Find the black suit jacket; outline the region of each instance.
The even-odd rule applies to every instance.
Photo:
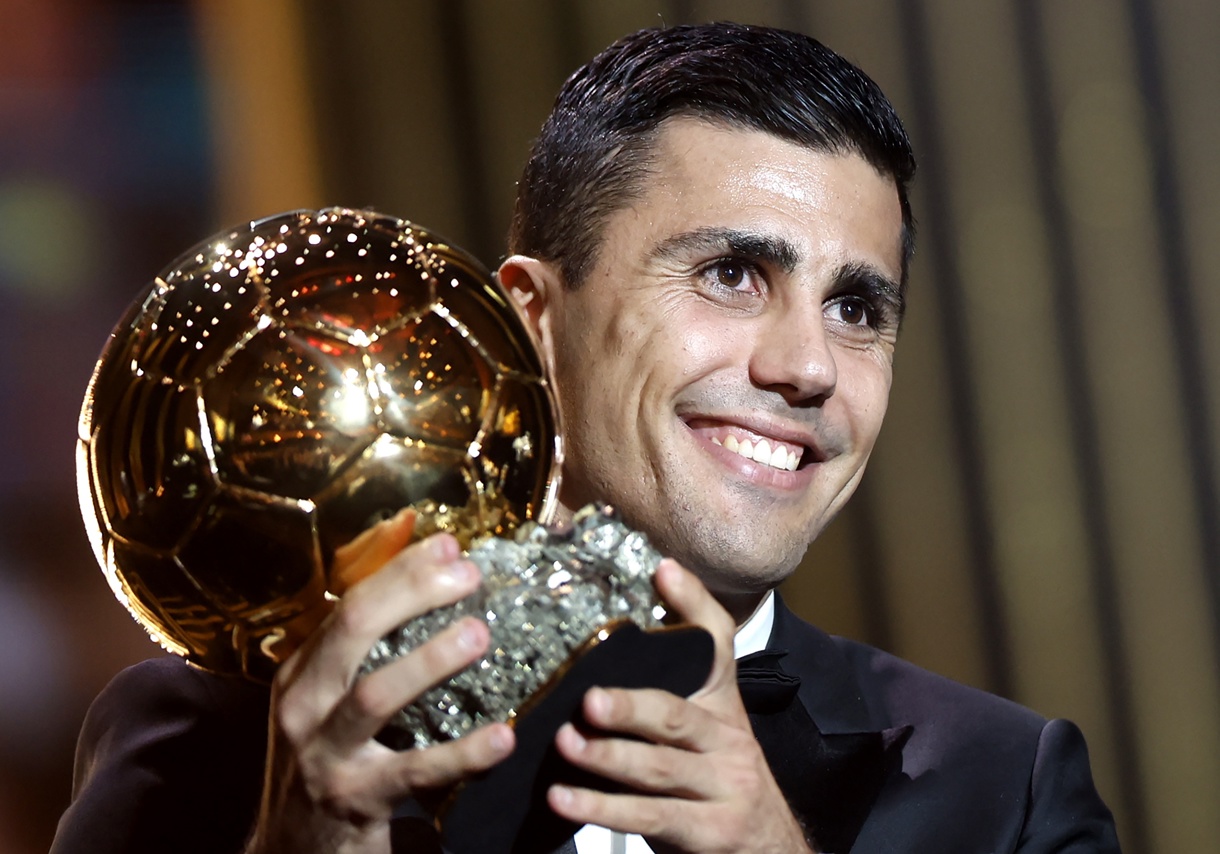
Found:
[[[851,850],[855,854],[1022,852],[1026,854],[1118,852],[1112,817],[1094,789],[1084,739],[1073,723],[1046,720],[1016,704],[945,679],[871,647],[827,635],[797,618],[777,599],[776,621],[769,648],[787,651],[780,667],[801,679],[799,698],[823,734],[852,733],[911,726],[901,750],[901,765],[888,777]],[[241,850],[257,809],[266,745],[268,691],[245,682],[208,675],[170,657],[145,662],[121,672],[92,705],[79,741],[72,804],[63,816],[50,854],[230,854]]]
[[[780,664],[785,671],[802,678],[799,697],[822,733],[848,733],[911,726],[910,736],[902,747],[901,768],[888,779],[850,851],[854,854],[1021,852],[1025,854],[1117,852],[1119,847],[1111,815],[1097,793],[1091,775],[1085,741],[1077,726],[1065,720],[1049,721],[1019,705],[931,673],[877,649],[856,642],[827,635],[795,617],[781,602],[777,602],[776,622],[768,648],[789,651]]]

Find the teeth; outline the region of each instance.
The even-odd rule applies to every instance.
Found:
[[[771,467],[787,469],[789,454],[784,448],[777,446],[774,450],[768,462]]]
[[[734,435],[730,435],[721,440],[715,437],[710,441],[746,458],[782,470],[795,471],[799,463],[800,456],[798,452],[785,449],[782,445],[776,445],[773,449],[768,440],[760,439],[756,445],[750,440],[738,440]]]
[[[753,460],[761,463],[770,464],[772,455],[770,445],[766,439],[759,441],[752,455]]]

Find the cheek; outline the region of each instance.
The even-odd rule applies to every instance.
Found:
[[[689,379],[706,374],[719,367],[741,361],[739,354],[748,349],[752,333],[750,321],[741,318],[728,321],[722,316],[701,307],[688,307],[687,311],[677,312],[665,320],[665,337],[658,336],[655,346],[668,353],[675,373]]]
[[[839,381],[835,397],[840,398],[844,403],[858,444],[870,449],[879,432],[887,407],[892,375],[889,359],[879,359],[867,354],[853,354],[840,363]]]
[[[579,328],[567,327],[564,333],[556,337],[554,374],[560,406],[566,429],[590,437],[606,429],[613,421],[634,415],[633,401],[638,397],[638,387],[648,373],[647,366],[641,364],[641,354],[650,351],[642,337],[639,324],[619,313],[603,312],[610,315],[601,323],[582,324]]]
[[[688,376],[703,374],[712,368],[732,361],[732,354],[738,350],[737,342],[731,334],[710,334],[708,330],[700,328],[687,331],[678,342],[680,348],[676,357],[681,359],[684,374]]]

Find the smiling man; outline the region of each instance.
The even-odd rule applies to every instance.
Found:
[[[678,614],[713,634],[717,657],[707,684],[689,699],[658,691],[592,689],[583,700],[584,727],[564,726],[555,739],[560,754],[607,785],[553,787],[545,794],[553,811],[585,827],[565,849],[590,854],[618,851],[1116,852],[1113,823],[1093,786],[1083,739],[1075,727],[935,676],[880,651],[824,634],[793,616],[773,592],[858,485],[884,417],[914,236],[906,189],[915,164],[903,127],[882,92],[860,71],[805,35],[720,23],[636,33],[611,46],[567,81],[525,167],[501,280],[522,306],[538,337],[559,398],[567,447],[561,503],[568,512],[592,500],[611,501],[670,558],[657,570],[657,588]],[[372,739],[393,711],[481,655],[489,639],[484,624],[467,619],[391,666],[357,678],[357,667],[373,642],[397,624],[473,591],[479,577],[450,537],[437,536],[395,552],[379,571],[350,589],[328,622],[280,669],[270,702],[270,741],[263,741],[267,694],[200,674],[175,661],[145,665],[121,676],[95,706],[82,737],[77,793],[53,851],[368,852],[435,850],[394,813],[401,803],[477,774],[513,751],[513,730],[497,724],[441,746],[395,754]],[[228,793],[217,809],[204,805],[215,790]]]
[[[901,309],[903,222],[894,181],[856,154],[823,151],[714,117],[676,115],[659,124],[649,156],[651,176],[629,205],[607,218],[590,271],[573,286],[558,265],[517,254],[500,268],[503,283],[523,293],[547,354],[572,454],[564,472],[564,503],[572,508],[604,495],[704,582],[739,621],[744,621],[764,594],[791,573],[812,541],[854,491],[882,424]]]

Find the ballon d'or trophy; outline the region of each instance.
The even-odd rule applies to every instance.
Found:
[[[484,657],[402,710],[378,738],[393,749],[416,749],[461,736],[486,721],[506,721],[515,727],[518,747],[506,761],[451,793],[437,815],[444,843],[454,853],[551,851],[575,830],[545,807],[545,788],[555,780],[583,781],[551,747],[555,730],[579,715],[580,698],[591,685],[662,688],[688,695],[703,683],[711,667],[712,639],[702,629],[664,626],[665,609],[651,583],[660,555],[605,508],[585,507],[563,531],[548,527],[558,491],[561,454],[556,409],[537,349],[515,306],[480,262],[422,227],[378,213],[337,209],[285,213],[222,233],[188,251],[159,275],[116,326],[95,368],[82,409],[77,455],[80,501],[93,549],[114,593],[159,644],[205,670],[263,681],[333,606],[353,540],[408,507],[416,512],[415,535],[451,531],[484,574],[482,588],[454,605],[427,613],[382,638],[362,665],[370,670],[405,654],[458,617],[472,613],[487,621],[492,641]]]

